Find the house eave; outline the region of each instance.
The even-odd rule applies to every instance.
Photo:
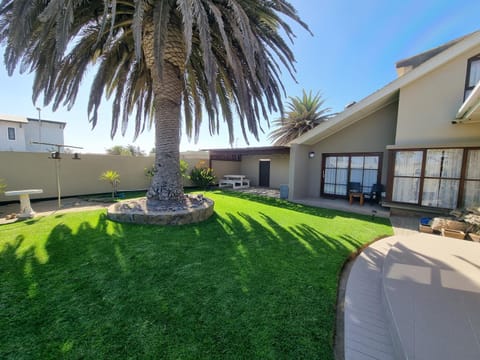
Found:
[[[468,98],[464,102],[459,109],[455,118],[455,122],[460,123],[480,123],[480,81],[474,88]]]

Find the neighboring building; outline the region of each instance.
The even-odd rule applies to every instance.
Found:
[[[276,146],[270,147],[257,147],[245,148],[223,149],[209,149],[210,165],[218,179],[220,179],[225,175],[245,175],[250,181],[251,186],[279,188],[281,184],[288,184],[289,155],[290,147]]]
[[[47,120],[42,120],[17,116],[7,115],[0,115],[0,151],[36,152],[46,152],[56,149],[49,145],[43,145],[33,144],[32,141],[54,144],[64,144],[64,129],[67,123]]]
[[[480,203],[480,32],[476,32],[439,47],[397,63],[398,78],[381,89],[349,107],[332,119],[323,123],[291,143],[289,176],[290,198],[294,200],[311,197],[346,197],[348,182],[361,182],[366,193],[376,183],[384,184],[386,191],[385,205],[394,209],[441,211]]]

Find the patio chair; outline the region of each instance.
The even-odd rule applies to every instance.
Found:
[[[350,182],[349,181],[347,191],[348,189],[348,195],[350,206],[353,202],[354,197],[355,198],[359,198],[360,204],[361,205],[363,205],[364,201],[364,196],[361,183],[359,182]]]
[[[360,182],[348,182],[348,188],[347,190],[349,194],[352,193],[362,193],[362,186]]]
[[[371,204],[375,203],[379,204],[382,197],[382,192],[386,191],[383,184],[373,184],[371,188],[370,192],[368,192],[364,193],[364,197],[368,199],[370,203]]]

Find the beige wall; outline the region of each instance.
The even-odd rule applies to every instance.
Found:
[[[224,175],[229,174],[240,174],[241,172],[241,162],[239,161],[228,161],[216,160],[212,160],[211,165],[212,168],[216,177],[218,184],[218,180],[224,177]]]
[[[451,123],[455,118],[457,112],[463,102],[464,91],[467,67],[467,60],[471,57],[480,53],[480,47],[470,51],[447,63],[409,85],[401,89],[400,94],[398,118],[396,137],[396,145],[404,146],[413,145],[417,146],[436,145],[477,145],[480,140],[480,124],[459,124],[455,125]]]
[[[396,102],[387,106],[368,116],[335,134],[325,139],[313,146],[295,146],[292,150],[292,163],[295,155],[295,162],[290,169],[291,181],[290,186],[291,198],[296,199],[303,197],[320,197],[322,162],[322,154],[329,153],[383,152],[382,183],[385,184],[387,175],[387,155],[386,146],[394,143],[395,135],[397,108]],[[313,150],[316,156],[312,159],[308,159],[308,153]]]
[[[259,165],[260,159],[270,159],[270,188],[279,188],[281,184],[288,184],[289,155],[285,154],[276,154],[274,155],[243,155],[241,163],[241,174],[245,175],[249,178],[251,186],[259,186]]]
[[[217,180],[222,178],[225,174],[234,174],[245,175],[250,181],[251,186],[258,186],[259,182],[259,165],[260,159],[270,159],[270,188],[279,188],[281,184],[288,184],[289,168],[289,154],[276,154],[274,155],[242,155],[242,161],[228,161],[212,160],[212,167],[217,178]]]
[[[113,170],[118,172],[120,176],[119,190],[145,190],[149,185],[150,179],[145,176],[144,170],[154,164],[154,157],[135,157],[108,155],[81,154],[81,160],[73,160],[71,155],[63,153],[60,162],[60,180],[62,196],[70,196],[110,192],[112,187],[107,182],[99,180],[100,174],[107,170]],[[43,194],[32,195],[32,199],[39,198],[53,198],[57,196],[55,164],[56,160],[48,159],[48,154],[42,153],[12,152],[0,152],[0,178],[4,179],[7,184],[6,191],[37,188],[43,189]],[[199,153],[195,154],[191,153],[183,154],[181,156],[193,167],[201,160],[205,160],[208,167],[208,154]],[[0,202],[18,200],[17,198],[0,195]],[[190,184],[186,182],[186,187]]]
[[[308,159],[308,154],[310,150],[309,146],[297,144],[292,144],[290,151],[289,181],[289,199],[300,199],[308,196],[309,166],[311,159]]]

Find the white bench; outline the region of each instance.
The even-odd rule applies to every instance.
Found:
[[[247,179],[245,175],[224,175],[224,178],[219,181],[219,186],[220,188],[225,187],[230,187],[230,186],[234,189],[250,188],[250,183],[249,179]]]
[[[19,218],[32,218],[36,215],[31,206],[29,195],[32,194],[38,194],[43,193],[43,189],[29,189],[25,190],[7,191],[4,194],[7,196],[20,196],[20,213],[16,216]]]

